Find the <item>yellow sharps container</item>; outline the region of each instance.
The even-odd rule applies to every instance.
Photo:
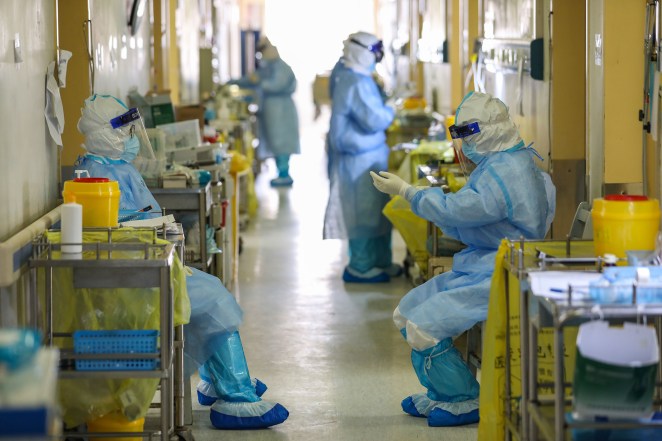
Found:
[[[65,202],[73,200],[82,206],[82,223],[83,227],[100,227],[105,228],[118,226],[120,192],[118,182],[107,178],[91,177],[83,178],[79,177],[72,180],[65,181],[63,191],[63,197]]]
[[[660,225],[660,208],[658,200],[639,195],[608,195],[603,198],[594,199],[591,212],[593,225],[593,237],[596,256],[603,256],[607,254],[613,254],[622,258],[626,258],[626,251],[651,251],[655,249]]]
[[[112,412],[104,416],[95,420],[87,422],[87,428],[90,433],[109,432],[142,432],[144,429],[145,418],[140,418],[133,421],[128,421],[124,416],[117,412]],[[141,441],[143,437],[89,437],[90,441]]]

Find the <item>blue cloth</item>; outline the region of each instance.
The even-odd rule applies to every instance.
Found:
[[[414,214],[433,222],[442,229],[444,235],[463,242],[468,247],[454,255],[452,271],[441,274],[410,291],[400,302],[399,311],[408,320],[416,324],[422,331],[439,340],[458,335],[478,322],[486,320],[490,285],[496,252],[502,239],[517,239],[521,237],[528,239],[543,239],[550,225],[555,211],[555,190],[545,173],[539,170],[533,161],[530,150],[523,149],[514,151],[494,153],[485,157],[470,176],[465,186],[457,192],[445,194],[440,188],[431,188],[418,191],[410,201]]]
[[[217,351],[218,339],[227,334],[236,331],[243,321],[243,312],[233,296],[217,277],[194,268],[188,268],[192,271],[192,275],[186,277],[186,285],[191,305],[191,318],[189,324],[184,326],[185,342],[185,354],[187,358],[187,371],[204,363]],[[194,362],[192,367],[190,362]]]
[[[233,296],[217,277],[192,268],[193,275],[186,277],[187,291],[191,305],[191,313],[190,322],[184,326],[185,340],[186,371],[190,372],[203,363],[216,352],[215,339],[220,335],[236,331],[243,321],[243,312]],[[88,170],[91,177],[104,177],[118,181],[120,192],[120,209],[131,213],[150,204],[157,213],[141,213],[142,217],[147,218],[160,215],[160,207],[147,187],[139,173],[132,164],[121,161],[108,160],[102,157],[86,157],[80,160],[76,169]]]
[[[434,339],[439,343],[431,347],[412,350],[412,363],[421,383],[427,390],[427,395],[410,397],[403,402],[403,410],[415,415],[427,412],[429,426],[452,426],[478,422],[478,385],[456,350],[452,348],[451,339],[487,317],[488,303],[495,256],[502,239],[543,239],[550,225],[555,211],[555,190],[548,175],[536,168],[530,148],[488,154],[481,160],[463,188],[457,192],[445,194],[439,187],[417,191],[410,201],[413,213],[440,226],[445,235],[462,242],[468,246],[454,255],[452,271],[438,275],[407,293],[400,302],[397,311],[401,317],[396,317],[396,322],[400,327],[404,318],[406,329],[413,329],[423,337],[416,344]],[[400,329],[411,345],[416,337]]]
[[[330,193],[325,215],[324,239],[364,239],[378,237],[390,233],[391,225],[382,212],[390,196],[380,192],[373,186],[369,171],[376,171],[386,169],[388,164],[389,149],[386,143],[385,131],[393,120],[394,110],[383,103],[374,80],[369,76],[346,68],[338,70],[332,98],[332,110],[328,140],[330,163]]]
[[[215,428],[222,429],[239,429],[264,428],[279,424],[288,418],[289,412],[280,404],[262,400],[258,395],[250,377],[240,337],[237,331],[216,336],[213,342],[216,352],[204,363],[204,374],[208,376],[215,389],[218,399],[212,406],[210,413],[210,419]]]
[[[428,390],[426,394],[415,394],[404,399],[401,404],[403,411],[413,416],[420,417],[427,417],[429,426],[435,427],[464,425],[478,422],[479,417],[478,406],[479,384],[465,364],[460,353],[452,346],[452,341],[449,337],[430,348],[421,351],[413,350],[411,356],[413,366],[419,380]]]
[[[256,156],[260,159],[300,153],[299,127],[297,110],[291,95],[296,91],[297,80],[290,66],[280,58],[270,60],[262,60],[256,72],[258,79],[256,84],[246,78],[230,81],[243,87],[255,88],[258,95],[259,107],[258,114],[259,143]]]
[[[277,155],[275,159],[279,177],[284,178],[289,176],[289,165],[290,155]]]
[[[388,268],[392,263],[391,234],[386,234],[378,237],[370,238],[349,239],[349,266],[360,273],[364,273],[371,269],[376,267],[381,268]]]

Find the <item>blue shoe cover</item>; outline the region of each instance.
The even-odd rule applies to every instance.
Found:
[[[211,406],[218,398],[215,390],[209,379],[201,374],[201,379],[197,386],[197,395],[199,404],[205,406]],[[251,378],[251,383],[255,389],[256,394],[259,398],[265,393],[268,388],[265,383],[256,378]]]
[[[290,176],[286,176],[284,177],[279,177],[274,179],[270,181],[270,185],[273,187],[281,187],[292,186],[293,184],[293,180]]]
[[[360,273],[348,267],[344,269],[343,277],[343,281],[347,283],[382,283],[390,281],[390,277],[384,272],[375,268],[372,269],[364,273]]]
[[[474,400],[470,400],[462,402],[452,403],[441,402],[431,410],[428,419],[428,426],[433,427],[445,427],[467,425],[477,423],[479,419],[478,398]]]
[[[255,391],[258,397],[260,397],[265,393],[268,388],[265,383],[261,382],[260,380],[256,378],[252,378],[251,381],[255,388]]]
[[[218,429],[235,430],[265,428],[279,424],[285,421],[289,417],[289,412],[281,404],[265,401],[251,402],[230,402],[219,400],[211,407],[210,419],[213,426]]]
[[[432,409],[437,405],[441,403],[440,402],[429,399],[426,393],[421,393],[417,394],[414,394],[404,399],[401,403],[403,411],[410,415],[417,417],[427,417]]]
[[[384,268],[381,268],[383,272],[384,272],[389,276],[393,278],[394,277],[398,277],[403,274],[403,269],[401,265],[393,263],[389,266]]]

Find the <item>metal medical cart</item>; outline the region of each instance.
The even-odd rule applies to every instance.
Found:
[[[627,321],[641,321],[642,317],[651,318],[657,329],[659,343],[662,312],[662,304],[638,304],[634,286],[632,304],[599,304],[578,297],[568,283],[567,295],[562,298],[551,298],[534,295],[528,281],[529,274],[538,271],[566,271],[601,272],[604,263],[603,259],[586,252],[593,244],[589,241],[567,239],[567,241],[510,241],[504,269],[508,273],[505,278],[506,285],[515,282],[520,286],[514,291],[519,291],[519,357],[521,365],[521,397],[513,394],[513,356],[505,356],[506,380],[505,418],[506,439],[561,441],[571,438],[571,429],[595,429],[606,430],[660,428],[662,437],[662,421],[641,422],[637,421],[601,421],[597,422],[573,421],[565,416],[571,409],[571,397],[566,392],[572,390],[572,379],[565,378],[564,356],[557,356],[565,353],[563,329],[599,318],[620,323]],[[553,382],[542,382],[539,377],[538,355],[540,351],[538,340],[539,331],[544,328],[552,328]],[[659,365],[654,404],[657,409],[660,405],[660,377],[662,370]],[[506,332],[506,354],[513,353],[513,332]],[[558,246],[556,251],[564,249],[565,253],[545,254],[546,245]],[[509,331],[512,326],[510,312],[505,323]],[[512,291],[506,286],[507,305]],[[541,395],[541,389],[552,390],[551,394]],[[558,282],[563,285],[564,281],[561,277]]]
[[[157,240],[156,229],[150,229],[153,238],[152,242],[128,241],[113,241],[113,235],[118,229],[85,229],[84,232],[106,232],[106,242],[82,243],[82,253],[77,257],[60,253],[60,244],[51,242],[43,235],[34,242],[32,258],[30,262],[31,307],[36,326],[44,332],[44,344],[52,345],[55,338],[70,337],[74,334],[53,329],[53,304],[58,301],[58,293],[53,290],[54,268],[68,268],[72,270],[74,288],[159,288],[159,307],[158,352],[142,353],[79,354],[68,348],[61,349],[61,360],[128,360],[155,360],[154,368],[145,370],[76,370],[64,367],[59,373],[60,379],[100,379],[158,378],[160,387],[160,419],[158,428],[137,433],[95,433],[94,436],[142,436],[148,439],[169,440],[173,437],[189,440],[193,439],[189,429],[184,423],[184,401],[185,389],[183,373],[183,326],[174,327],[174,302],[170,276],[176,247],[172,244]],[[44,291],[43,304],[40,299],[37,272],[43,268]],[[80,432],[70,432],[62,436],[81,436]],[[41,315],[45,323],[38,323]]]

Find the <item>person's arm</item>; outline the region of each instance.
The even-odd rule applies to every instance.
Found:
[[[263,91],[270,94],[285,93],[289,94],[294,93],[296,86],[296,79],[292,70],[285,63],[279,63],[274,65],[270,76],[262,76],[263,72],[258,72],[259,84]]]
[[[480,187],[476,188],[468,183],[456,193],[444,193],[441,188],[435,187],[416,192],[410,201],[413,212],[419,216],[436,224],[441,224],[453,227],[478,227],[496,223],[508,217],[508,205],[501,189],[491,177],[486,179],[491,183],[481,182]]]
[[[371,80],[359,81],[354,89],[350,109],[352,119],[361,129],[368,133],[372,133],[385,130],[389,127],[393,120],[395,112],[393,108],[384,104],[382,100],[376,85]]]

